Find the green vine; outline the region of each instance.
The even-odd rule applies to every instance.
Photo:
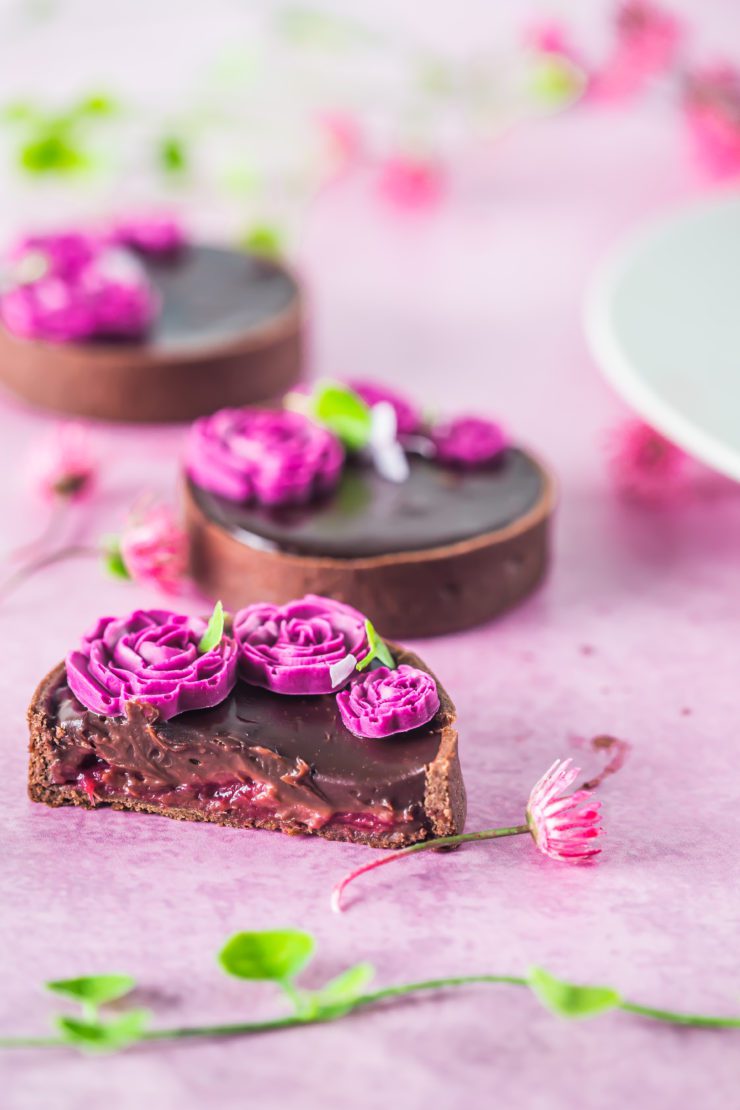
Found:
[[[363,962],[352,966],[317,989],[308,990],[296,985],[296,977],[313,957],[314,939],[307,933],[290,929],[237,933],[229,939],[217,957],[224,972],[243,980],[274,982],[291,1006],[290,1013],[270,1020],[151,1029],[149,1012],[140,1008],[106,1011],[105,1007],[118,1003],[135,989],[135,981],[126,975],[110,974],[46,982],[46,989],[81,1006],[80,1015],[54,1017],[55,1037],[0,1037],[0,1049],[69,1047],[85,1053],[116,1052],[141,1042],[247,1036],[339,1020],[357,1010],[370,1008],[411,994],[425,994],[480,985],[505,985],[528,989],[547,1010],[564,1019],[588,1019],[614,1009],[661,1023],[700,1028],[740,1028],[740,1016],[715,1016],[677,1012],[631,1003],[610,987],[574,984],[557,978],[538,966],[530,969],[527,975],[485,974],[438,978],[407,983],[371,991],[367,989],[375,973],[371,965]]]

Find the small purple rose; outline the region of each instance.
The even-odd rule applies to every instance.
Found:
[[[356,736],[370,739],[386,737],[416,728],[430,721],[439,709],[440,702],[436,683],[429,673],[402,663],[394,670],[384,667],[377,668],[352,681],[349,686],[337,693],[337,704],[344,724]]]
[[[461,417],[446,423],[437,425],[432,430],[431,436],[436,449],[436,458],[442,463],[469,469],[484,466],[496,460],[509,445],[508,437],[499,424],[480,417]]]
[[[224,700],[236,684],[237,648],[233,637],[224,636],[213,649],[200,654],[198,646],[207,628],[207,621],[163,610],[138,610],[123,618],[104,617],[84,636],[79,650],[71,652],[66,658],[67,682],[77,699],[90,711],[106,716],[122,716],[127,702],[134,701],[152,706],[163,721],[184,712],[215,706]]]
[[[197,485],[229,500],[245,503],[254,502],[266,505],[301,504],[333,490],[339,481],[344,461],[343,449],[335,436],[300,413],[285,410],[225,409],[196,421],[192,426],[186,450],[186,471]]]
[[[393,390],[373,382],[362,380],[347,382],[348,386],[371,408],[382,403],[388,404],[395,410],[397,434],[401,437],[416,433],[421,426],[422,421],[420,412],[407,398]]]
[[[345,674],[349,655],[355,660],[365,656],[369,650],[364,617],[351,607],[324,597],[308,595],[281,607],[266,603],[254,604],[238,612],[234,619],[234,632],[239,648],[240,671],[246,682],[286,695],[318,695],[334,692],[339,681],[345,681],[356,665]]]

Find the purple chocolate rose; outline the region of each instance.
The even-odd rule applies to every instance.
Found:
[[[144,702],[156,709],[161,720],[167,720],[182,712],[216,706],[227,697],[236,682],[237,648],[233,638],[224,636],[214,648],[201,654],[197,646],[207,627],[206,621],[160,610],[138,610],[123,618],[103,617],[82,640],[80,650],[69,653],[66,663],[68,685],[79,701],[91,711],[106,716],[121,716],[128,701]]]
[[[281,607],[266,603],[251,605],[237,613],[234,620],[234,634],[238,642],[240,671],[246,682],[283,694],[294,695],[316,695],[330,693],[336,688],[331,669],[351,655],[363,659],[369,650],[364,617],[359,612],[339,602],[312,594]]]
[[[0,299],[0,316],[9,330],[20,337],[62,342],[87,339],[93,337],[138,337],[147,330],[156,312],[158,300],[142,266],[131,253],[110,246],[90,235],[69,232],[56,235],[26,237],[10,253],[11,284]]]
[[[146,217],[132,218],[120,221],[114,225],[110,235],[111,241],[118,244],[138,251],[146,255],[158,256],[176,253],[186,245],[187,237],[181,224],[172,216],[156,215]]]
[[[440,704],[436,683],[430,674],[402,663],[395,671],[383,666],[352,680],[349,686],[337,693],[337,703],[344,724],[353,733],[362,738],[380,738],[411,730],[430,721],[437,711]]]
[[[368,406],[372,407],[380,403],[389,403],[396,413],[397,432],[399,436],[411,435],[417,432],[421,425],[421,415],[417,408],[403,396],[381,385],[367,381],[352,381],[347,384]]]
[[[200,418],[192,425],[186,452],[186,471],[197,485],[230,500],[238,502],[256,502],[266,505],[302,504],[321,494],[330,492],[338,483],[344,460],[344,453],[337,437],[298,412],[249,409],[224,409],[210,416]]]
[[[434,427],[431,434],[437,453],[437,458],[440,462],[471,469],[491,463],[508,447],[508,438],[500,426],[492,421],[476,417],[462,417]]]

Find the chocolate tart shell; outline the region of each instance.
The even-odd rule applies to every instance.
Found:
[[[192,577],[208,597],[221,600],[232,611],[261,600],[281,604],[308,593],[328,596],[352,606],[368,616],[382,635],[401,638],[420,638],[456,632],[490,621],[529,595],[542,581],[549,563],[549,531],[555,503],[555,480],[540,462],[535,460],[542,477],[542,491],[534,506],[510,524],[462,541],[419,550],[359,558],[316,557],[263,549],[241,542],[202,511],[185,480],[183,490],[186,526],[190,541]]]
[[[28,790],[30,800],[52,807],[72,805],[93,809],[105,806],[118,810],[151,813],[180,820],[207,821],[229,827],[266,829],[297,835],[314,835],[326,839],[361,843],[376,848],[394,849],[432,837],[453,835],[463,831],[467,809],[466,794],[459,758],[455,707],[449,696],[425,663],[415,654],[395,644],[389,644],[396,661],[424,670],[435,678],[441,705],[434,720],[441,736],[435,758],[425,767],[424,826],[410,833],[396,829],[380,833],[344,826],[329,826],[313,830],[288,826],[271,817],[238,819],[225,815],[213,816],[187,809],[160,805],[129,799],[92,803],[84,790],[75,784],[58,785],[51,781],[50,766],[54,757],[55,741],[62,728],[50,715],[46,706],[48,693],[58,684],[64,673],[64,663],[58,665],[38,684],[27,713],[30,732]]]
[[[301,293],[294,275],[277,263],[221,247],[187,247],[180,258],[169,260],[142,260],[163,300],[162,313],[145,341],[53,343],[17,338],[0,325],[0,382],[30,404],[74,416],[126,422],[184,422],[225,407],[272,401],[298,381],[303,349],[303,314]],[[222,288],[230,303],[224,308],[218,290]]]

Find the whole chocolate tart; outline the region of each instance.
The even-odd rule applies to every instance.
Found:
[[[382,633],[394,637],[425,637],[453,632],[488,621],[529,595],[540,584],[548,566],[550,521],[554,506],[554,481],[544,465],[528,451],[506,443],[479,466],[448,465],[420,450],[430,440],[412,435],[399,437],[406,459],[403,479],[390,481],[365,451],[349,451],[331,486],[277,505],[224,488],[208,457],[205,467],[187,463],[183,486],[186,526],[191,540],[191,574],[208,597],[220,597],[234,609],[262,597],[278,603],[305,592],[329,595],[367,613]],[[274,450],[270,445],[268,467],[274,468]],[[196,440],[190,458],[201,450]]]
[[[465,794],[458,755],[454,705],[419,657],[396,645],[387,645],[394,670],[373,662],[364,675],[338,676],[343,693],[283,693],[282,689],[306,689],[305,637],[318,643],[319,663],[337,655],[337,637],[352,610],[310,597],[281,610],[256,605],[234,620],[253,624],[244,635],[238,674],[209,697],[202,690],[220,683],[223,659],[209,662],[224,646],[207,651],[185,667],[178,658],[175,684],[161,676],[172,666],[173,621],[179,622],[174,636],[200,634],[206,623],[153,611],[132,614],[122,635],[120,622],[107,617],[82,644],[88,654],[73,653],[41,681],[30,706],[30,798],[51,806],[110,807],[243,828],[262,828],[391,848],[463,830]],[[371,735],[358,735],[357,704],[366,713],[365,692],[384,684],[380,716],[388,703],[388,683],[400,689],[396,725],[370,711]],[[157,677],[149,689],[141,678],[137,694],[122,704],[115,690],[131,650],[145,661],[140,668]],[[203,665],[210,674],[198,676],[197,691],[174,705],[171,690],[187,690],[193,667]],[[152,654],[152,627],[159,637],[165,616],[170,623],[159,642],[167,645],[160,664]],[[244,672],[248,659],[243,646],[253,635],[258,669]],[[300,664],[292,671],[283,667],[287,643]],[[178,711],[191,699],[216,702]],[[340,616],[327,634],[325,614]],[[100,646],[105,640],[106,664],[100,672]],[[377,732],[411,724],[388,736]],[[111,715],[97,711],[110,705],[118,711]],[[280,691],[255,683],[276,682]],[[269,674],[258,670],[267,657]]]
[[[278,397],[298,379],[302,354],[302,311],[299,287],[294,276],[278,263],[243,252],[216,246],[189,245],[168,254],[142,254],[140,260],[155,291],[159,309],[144,339],[90,339],[74,342],[52,342],[16,336],[0,324],[0,382],[31,404],[73,415],[119,421],[148,422],[187,421],[225,406],[249,404]]]

